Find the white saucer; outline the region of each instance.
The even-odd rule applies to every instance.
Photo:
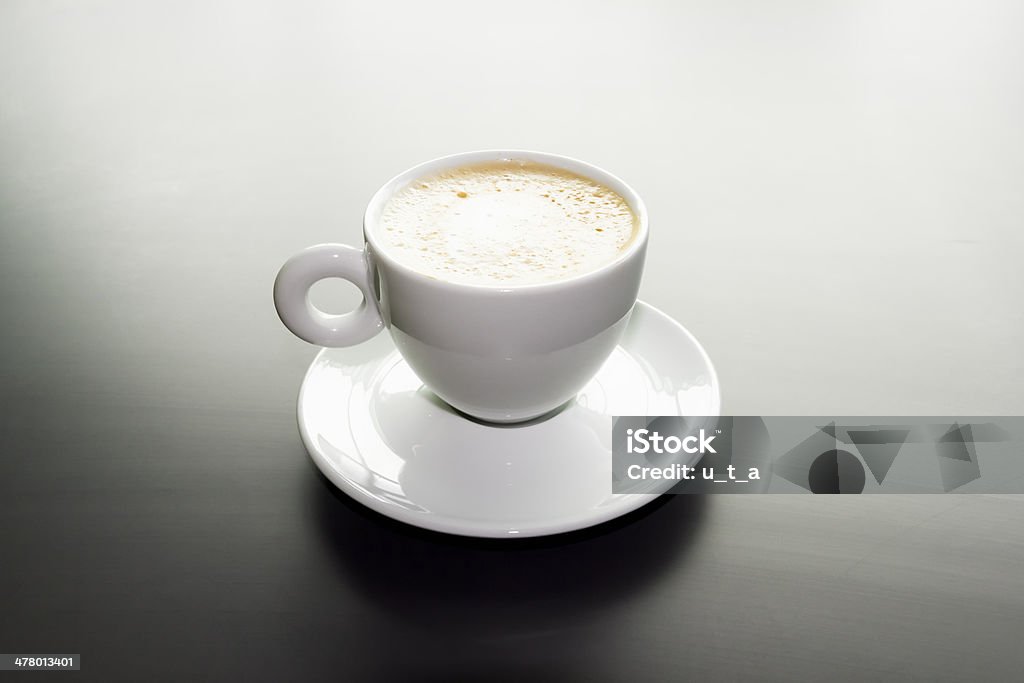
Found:
[[[612,494],[611,489],[611,415],[719,415],[720,389],[711,361],[696,339],[676,321],[651,306],[638,301],[621,343],[578,397],[558,414],[520,425],[500,426],[479,423],[456,412],[427,390],[399,354],[387,333],[356,347],[323,349],[307,371],[298,399],[298,422],[302,438],[317,467],[341,490],[373,510],[400,521],[431,530],[476,537],[528,537],[572,531],[616,518],[657,498],[652,494]]]

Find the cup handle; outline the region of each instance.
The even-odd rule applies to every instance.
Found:
[[[384,323],[379,311],[372,285],[371,272],[364,250],[341,244],[322,244],[307,248],[290,258],[280,269],[274,284],[274,302],[280,319],[291,332],[307,342],[328,347],[353,346],[371,338],[383,329]],[[356,309],[348,313],[337,315],[325,313],[314,306],[309,299],[309,290],[314,283],[328,277],[342,278],[356,285],[363,293],[363,301]]]

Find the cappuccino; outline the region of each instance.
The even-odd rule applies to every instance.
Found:
[[[638,231],[638,219],[622,195],[597,181],[561,168],[536,162],[511,159],[460,166],[418,179],[396,192],[383,209],[376,233],[384,250],[400,263],[427,276],[456,283],[494,286],[538,284],[568,278],[596,270],[619,257]]]

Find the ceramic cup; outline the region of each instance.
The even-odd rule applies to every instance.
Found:
[[[372,196],[363,219],[363,248],[337,244],[321,244],[297,253],[282,266],[274,285],[274,301],[281,320],[297,336],[313,344],[332,347],[357,345],[387,328],[404,359],[430,389],[457,410],[487,422],[517,422],[539,417],[567,403],[596,373],[617,344],[626,327],[638,294],[648,239],[648,214],[639,196],[621,180],[600,168],[563,156],[520,150],[489,150],[452,155],[420,164],[391,179]],[[638,218],[638,234],[616,259],[593,271],[551,282],[515,286],[458,284],[433,278],[397,262],[377,237],[379,217],[390,196],[414,180],[448,168],[501,159],[531,160],[566,169],[598,181],[622,195]],[[355,311],[340,315],[325,314],[309,302],[309,289],[315,282],[330,277],[346,279],[360,288],[365,299]]]

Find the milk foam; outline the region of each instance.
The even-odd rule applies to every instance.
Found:
[[[625,200],[616,192],[593,180],[553,166],[527,161],[507,160],[462,166],[419,179],[397,192],[384,207],[376,233],[388,254],[401,263],[430,277],[458,283],[490,285],[533,284],[563,279],[595,270],[618,257],[631,241],[637,229],[637,220]]]

